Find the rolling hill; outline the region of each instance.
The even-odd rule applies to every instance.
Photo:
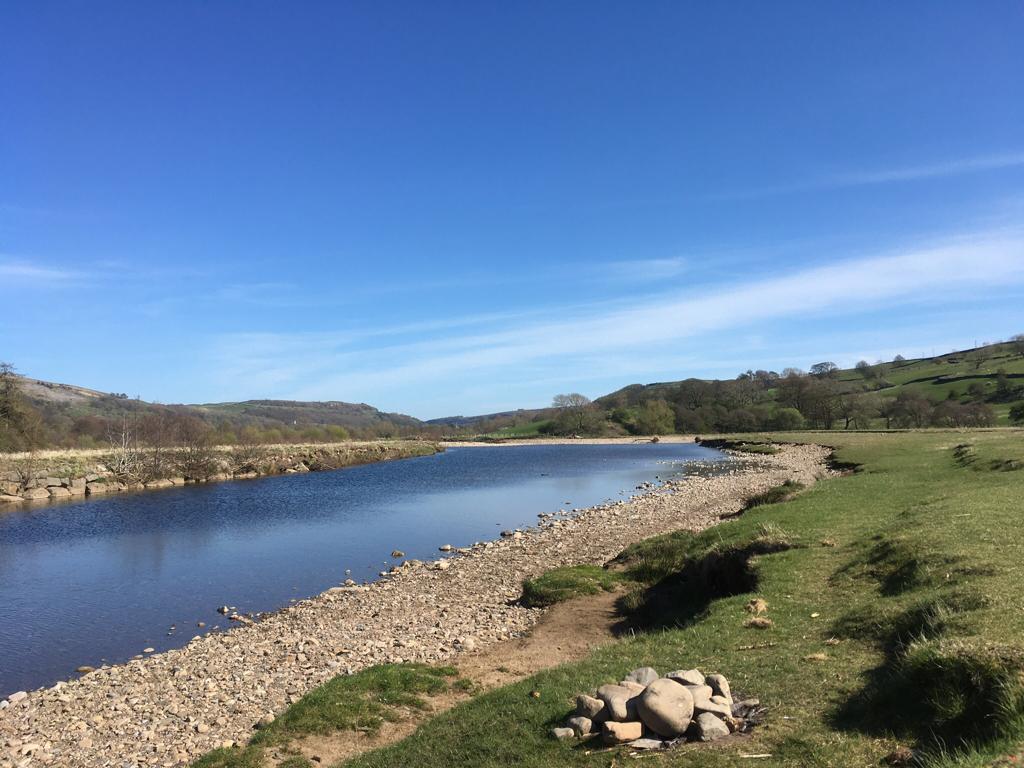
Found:
[[[367,404],[337,401],[313,402],[266,400],[188,405],[152,403],[120,393],[107,393],[83,387],[18,376],[19,389],[26,400],[42,417],[47,445],[89,447],[104,444],[111,427],[126,418],[166,415],[194,417],[209,425],[220,441],[231,442],[244,431],[255,433],[258,439],[269,441],[302,439],[314,441],[358,437],[363,438],[414,435],[424,431],[424,422],[404,414],[383,412]]]

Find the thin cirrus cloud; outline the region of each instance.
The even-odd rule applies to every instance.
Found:
[[[862,171],[839,172],[818,178],[713,195],[711,199],[724,200],[733,200],[759,198],[807,191],[846,188],[933,179],[986,171],[1010,169],[1024,167],[1024,152],[1005,153],[956,159],[928,164]]]
[[[76,277],[77,273],[70,270],[38,264],[22,259],[16,259],[12,257],[0,257],[0,278],[23,283],[43,283],[68,280]]]
[[[645,357],[668,343],[727,329],[749,329],[768,321],[882,309],[902,302],[939,302],[969,297],[980,288],[1016,286],[1024,282],[1024,232],[997,230],[951,238],[941,242],[806,269],[733,286],[723,285],[642,297],[618,303],[604,312],[594,307],[562,308],[548,316],[498,323],[491,329],[460,335],[447,334],[410,343],[371,348],[353,344],[346,334],[278,334],[260,339],[259,345],[226,338],[218,345],[217,362],[231,379],[270,384],[282,395],[304,399],[374,399],[384,391],[405,392],[427,381],[456,382],[474,375],[509,381],[556,367],[564,371],[586,357],[616,354],[623,377],[630,378],[630,358],[641,371]]]

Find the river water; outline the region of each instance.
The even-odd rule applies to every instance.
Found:
[[[408,558],[435,559],[442,543],[458,547],[497,537],[500,530],[536,524],[538,513],[587,506],[632,495],[637,484],[693,471],[703,462],[725,460],[723,454],[691,444],[647,443],[606,445],[538,445],[452,448],[437,455],[361,466],[329,472],[279,476],[120,495],[0,513],[0,696],[74,677],[77,666],[124,662],[148,647],[160,651],[186,644],[195,635],[231,624],[215,609],[225,604],[243,612],[272,611],[336,585],[348,577],[367,581],[392,565],[391,550],[402,550]]]

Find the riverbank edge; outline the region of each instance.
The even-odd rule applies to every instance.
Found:
[[[118,493],[156,490],[185,485],[248,479],[278,475],[337,470],[377,462],[432,455],[446,449],[439,443],[421,440],[389,440],[297,445],[288,444],[246,447],[218,446],[210,449],[209,470],[200,476],[170,470],[145,481],[126,480],[109,468],[113,462],[111,451],[49,451],[40,455],[22,454],[0,457],[0,510],[7,506],[36,505]]]
[[[748,496],[794,476],[809,482],[830,474],[826,464],[830,448],[792,445],[769,457],[733,456],[744,461],[725,474],[706,477],[690,476],[645,489],[632,498],[577,510],[564,520],[545,514],[537,526],[508,532],[507,536],[453,551],[452,556],[425,563],[408,561],[372,584],[335,587],[269,615],[265,621],[196,637],[185,647],[118,665],[105,666],[83,677],[28,693],[0,709],[0,738],[14,755],[28,744],[44,763],[86,768],[115,765],[128,758],[140,765],[180,766],[219,746],[244,743],[259,718],[275,714],[329,678],[386,662],[419,661],[435,664],[484,645],[525,634],[545,612],[517,604],[522,578],[562,565],[605,561],[629,544],[669,530],[706,528],[741,508]],[[438,630],[425,630],[435,615],[446,624],[433,651],[420,641]],[[606,537],[595,545],[585,546],[601,533]]]

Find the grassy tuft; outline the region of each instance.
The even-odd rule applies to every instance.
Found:
[[[762,493],[750,497],[746,500],[745,507],[746,510],[765,505],[778,503],[789,500],[805,487],[802,483],[796,481],[788,480],[782,484],[774,487]]]
[[[624,579],[620,574],[592,565],[556,568],[533,579],[524,580],[521,601],[524,606],[535,608],[549,606],[579,596],[596,594],[602,590],[611,592]]]
[[[269,725],[256,732],[247,747],[215,750],[195,763],[193,768],[261,768],[264,764],[264,747],[286,745],[293,739],[312,734],[326,734],[337,731],[357,730],[374,733],[386,722],[402,719],[403,710],[427,708],[426,696],[437,695],[459,685],[454,668],[409,663],[380,665],[368,668],[356,674],[338,676],[304,696]],[[306,765],[300,755],[290,758],[294,768],[301,768]]]

